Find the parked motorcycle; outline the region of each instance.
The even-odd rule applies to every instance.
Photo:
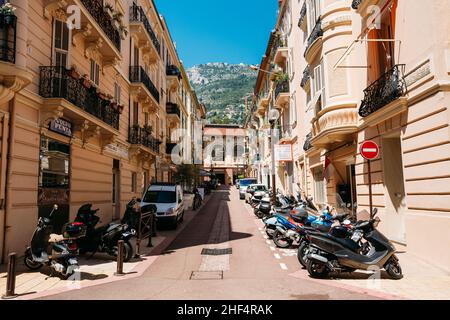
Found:
[[[48,218],[43,217],[39,217],[38,224],[33,234],[30,246],[26,248],[24,259],[25,266],[32,270],[37,270],[47,264],[51,269],[52,275],[55,272],[64,279],[66,279],[73,275],[77,269],[79,269],[78,261],[76,257],[78,250],[75,240],[85,235],[86,229],[84,225],[80,223],[68,223],[63,226],[62,235],[52,234],[53,225],[52,223],[54,213],[59,209],[55,204]],[[51,247],[51,255],[48,254],[50,245]]]
[[[76,222],[81,222],[86,225],[87,229],[86,236],[77,240],[80,251],[81,254],[89,252],[93,255],[97,252],[103,252],[115,257],[117,257],[118,248],[117,244],[119,240],[124,240],[124,261],[127,262],[133,257],[133,248],[130,242],[131,238],[137,233],[134,229],[129,230],[129,226],[126,224],[119,224],[111,223],[98,228],[95,227],[99,223],[100,219],[96,214],[99,209],[92,209],[92,204],[85,204],[79,208],[75,221]]]
[[[327,276],[331,272],[352,272],[358,269],[367,270],[374,270],[374,268],[384,268],[392,279],[401,279],[403,276],[399,261],[395,254],[395,247],[383,234],[376,229],[380,221],[379,217],[375,217],[377,209],[374,210],[369,221],[360,221],[355,224],[353,239],[346,237],[342,239],[331,234],[319,233],[311,233],[308,235],[309,241],[307,270],[312,277],[322,278]],[[360,238],[364,238],[370,245],[370,251],[366,254],[362,254],[358,252],[359,248],[357,244]]]

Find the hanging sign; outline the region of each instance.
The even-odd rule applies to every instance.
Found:
[[[66,120],[59,118],[50,122],[49,129],[54,132],[70,137],[72,136],[72,123]]]
[[[287,162],[293,161],[292,150],[292,145],[290,144],[279,144],[274,146],[275,152],[275,161],[279,161],[277,162],[284,161],[289,161]]]

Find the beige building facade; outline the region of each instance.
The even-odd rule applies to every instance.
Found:
[[[82,204],[91,203],[99,209],[101,220],[107,222],[120,218],[128,201],[134,196],[140,197],[145,187],[153,181],[169,181],[174,168],[165,145],[172,130],[180,126],[190,115],[180,95],[194,95],[185,75],[181,74],[182,67],[165,22],[152,1],[42,0],[14,0],[10,3],[16,8],[14,15],[1,15],[2,48],[8,48],[7,52],[0,52],[0,114],[1,120],[0,203],[0,251],[3,261],[8,252],[22,252],[30,239],[39,217],[47,215],[54,202],[59,205],[56,228],[75,217],[77,210]],[[201,107],[195,99],[190,112],[196,113]]]
[[[289,21],[287,27],[278,22],[271,36],[256,86],[253,113],[261,128],[267,121],[267,110],[270,106],[271,95],[276,95],[275,85],[265,81],[276,78],[277,68],[270,68],[278,62],[282,51],[290,68],[282,70],[289,75],[290,108],[294,108],[296,117],[288,119],[293,131],[293,190],[297,185],[301,191],[314,198],[317,203],[338,206],[340,202],[358,204],[355,213],[370,208],[368,165],[359,152],[362,141],[371,140],[380,146],[380,156],[371,163],[372,201],[382,220],[380,228],[393,241],[406,245],[407,250],[446,270],[450,267],[450,253],[440,248],[449,246],[450,211],[449,176],[450,114],[448,108],[450,104],[450,23],[446,16],[450,9],[449,1],[391,0],[304,0],[280,0],[279,21]],[[276,37],[288,39],[281,49],[273,44]],[[270,162],[270,149],[266,148],[266,157]],[[259,145],[269,143],[267,138]],[[283,186],[280,178],[276,184]]]

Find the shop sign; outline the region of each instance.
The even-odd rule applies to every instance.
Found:
[[[290,144],[279,144],[274,146],[275,148],[275,161],[281,162],[282,161],[293,161],[292,149],[292,145]]]
[[[72,135],[72,123],[66,120],[59,118],[50,122],[49,128],[50,130],[66,136],[71,137]]]
[[[106,146],[105,149],[117,156],[123,158],[128,158],[129,156],[128,150],[125,148],[112,144],[110,144]]]
[[[69,202],[69,189],[67,188],[39,188],[38,191],[38,204],[41,205],[66,204],[70,203]]]

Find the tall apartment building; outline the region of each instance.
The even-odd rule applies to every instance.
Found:
[[[172,131],[183,125],[190,115],[182,99],[194,94],[185,75],[181,73],[183,67],[178,57],[165,22],[151,0],[130,1],[120,0],[14,0],[10,3],[16,8],[14,14],[3,13],[0,17],[0,98],[1,146],[0,177],[0,247],[2,259],[11,251],[21,252],[29,240],[39,217],[47,214],[54,203],[59,205],[56,223],[56,230],[65,222],[74,218],[79,207],[85,203],[91,203],[98,208],[102,220],[106,222],[119,218],[131,196],[141,196],[144,189],[151,181],[168,181],[174,169],[166,143]],[[195,98],[191,113],[203,108]]]
[[[405,245],[408,251],[421,256],[436,265],[448,270],[450,263],[448,250],[441,251],[440,247],[450,243],[448,232],[450,225],[450,137],[449,124],[450,52],[449,37],[450,23],[446,15],[450,10],[450,2],[443,0],[280,0],[279,18],[274,31],[271,35],[256,86],[254,116],[259,116],[260,126],[267,122],[267,108],[277,96],[273,67],[284,56],[287,60],[289,79],[290,108],[295,108],[296,118],[290,118],[289,123],[297,139],[293,143],[294,188],[298,185],[305,194],[314,198],[317,203],[338,206],[341,201],[358,205],[357,212],[370,208],[368,164],[360,154],[360,144],[366,140],[374,140],[380,147],[380,157],[371,163],[372,200],[374,207],[378,208],[381,220],[380,229],[392,240]],[[275,40],[277,37],[288,40],[280,47]],[[277,185],[284,185],[279,176]],[[287,26],[280,23],[284,19],[288,22]]]

